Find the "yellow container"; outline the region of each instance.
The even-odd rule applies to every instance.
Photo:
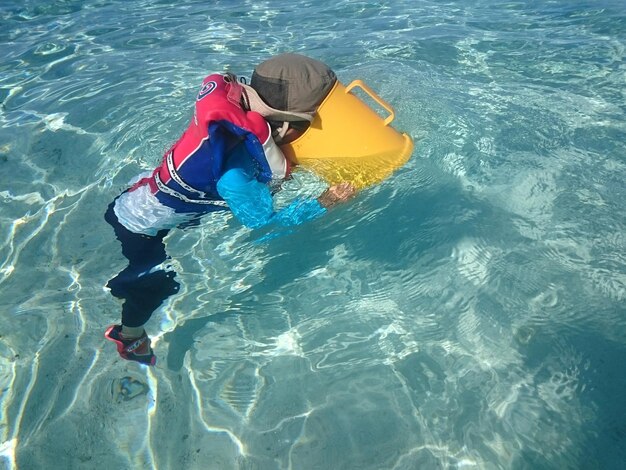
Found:
[[[380,182],[408,161],[413,149],[412,139],[406,134],[398,132],[390,126],[395,116],[393,108],[379,97],[362,80],[355,80],[346,87],[338,81],[320,106],[309,128],[298,138],[292,142],[281,146],[285,156],[295,162],[311,169],[332,184],[348,181],[359,189]],[[351,92],[355,87],[359,87],[389,114],[385,119]]]

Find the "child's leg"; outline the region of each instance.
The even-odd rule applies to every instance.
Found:
[[[165,299],[179,290],[179,284],[175,279],[176,273],[172,271],[165,271],[161,267],[154,269],[167,259],[163,240],[169,231],[165,230],[159,231],[156,236],[149,236],[135,233],[130,231],[120,224],[113,210],[114,202],[109,205],[104,218],[113,228],[122,245],[122,252],[129,261],[129,265],[116,276],[109,281],[107,285],[115,297],[124,300],[122,311],[122,325],[126,327],[126,332],[139,331]]]

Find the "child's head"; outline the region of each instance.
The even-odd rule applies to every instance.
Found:
[[[268,121],[310,123],[319,105],[330,91],[337,80],[335,73],[324,63],[299,54],[291,53],[285,53],[273,57],[263,62],[256,67],[252,75],[250,86],[246,86],[249,101],[250,109],[264,116]]]

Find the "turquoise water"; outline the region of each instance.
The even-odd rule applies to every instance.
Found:
[[[0,468],[371,469],[460,468],[623,468],[626,461],[626,222],[624,204],[626,197],[626,5],[617,1],[488,2],[226,1],[3,1],[0,7],[0,167],[3,174],[0,185]],[[245,76],[268,55],[289,50],[303,52],[330,64],[344,83],[361,77],[397,109],[396,126],[416,138],[415,151],[409,163],[392,178],[318,220],[290,231],[246,230],[227,214],[205,219],[199,228],[174,231],[166,241],[182,290],[153,316],[147,330],[156,340],[157,367],[149,369],[121,360],[103,336],[106,326],[119,321],[120,305],[103,287],[125,265],[117,240],[102,216],[108,204],[138,172],[153,168],[186,126],[197,87],[207,73],[227,69]],[[308,175],[301,174],[285,188],[288,194],[317,190]]]

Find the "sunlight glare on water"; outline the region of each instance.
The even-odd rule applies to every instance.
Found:
[[[480,2],[227,1],[7,1],[0,6],[0,34],[4,53],[0,61],[0,285],[0,468],[186,468],[195,469],[623,468],[626,457],[625,360],[626,296],[624,59],[626,48],[626,9],[620,1]],[[274,53],[298,51],[329,63],[344,84],[361,78],[396,109],[394,126],[415,138],[415,150],[409,162],[393,176],[322,217],[299,227],[248,230],[227,212],[205,217],[199,227],[172,231],[165,241],[182,288],[153,315],[148,327],[159,363],[150,369],[120,359],[103,335],[107,325],[119,322],[120,304],[103,286],[125,266],[119,243],[102,217],[108,205],[137,174],[153,168],[186,127],[199,84],[207,73],[227,70],[249,78],[254,66]],[[276,202],[281,205],[296,195],[317,196],[326,184],[302,170],[286,183]]]

